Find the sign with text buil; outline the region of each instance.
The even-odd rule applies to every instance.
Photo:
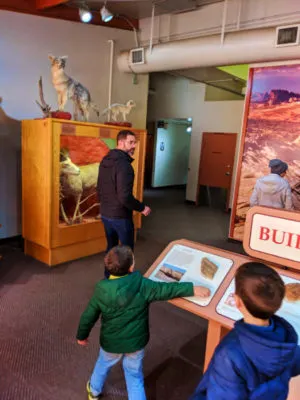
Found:
[[[245,250],[250,256],[295,269],[300,270],[300,213],[298,212],[272,208],[262,207],[252,207],[247,214],[243,244]]]

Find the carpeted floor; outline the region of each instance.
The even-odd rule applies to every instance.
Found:
[[[51,269],[32,259],[24,256],[16,242],[0,246],[0,252],[3,256],[0,265],[0,400],[86,400],[85,384],[89,377],[98,354],[99,322],[90,335],[89,347],[83,348],[77,345],[75,338],[78,320],[92,293],[95,282],[103,277],[103,253],[79,260]],[[201,376],[206,338],[206,322],[167,303],[157,303],[152,305],[150,315],[151,339],[146,351],[144,367],[146,387],[148,400],[187,400]],[[220,210],[206,207],[197,207],[184,203],[184,191],[180,189],[149,190],[145,194],[145,200],[153,209],[151,216],[144,219],[136,247],[136,257],[137,267],[144,273],[155,259],[170,241],[180,238],[184,238],[237,252],[243,253],[241,244],[226,241],[229,221],[229,215]],[[108,400],[123,400],[127,398],[124,379],[121,366],[115,366],[107,381],[104,398]]]

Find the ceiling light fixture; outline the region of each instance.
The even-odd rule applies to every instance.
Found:
[[[114,15],[107,9],[106,4],[106,0],[103,6],[100,11],[102,21],[106,23],[111,21],[113,19]]]
[[[137,30],[130,20],[126,16],[119,14],[114,15],[112,12],[110,12],[106,6],[107,1],[106,0],[103,6],[100,11],[102,21],[106,23],[109,22],[115,17],[123,19],[128,23],[134,32],[135,36],[136,47],[138,48],[140,47],[138,37]]]
[[[89,23],[92,19],[92,14],[89,9],[87,5],[84,3],[82,3],[79,8],[79,14],[81,21],[85,23]]]

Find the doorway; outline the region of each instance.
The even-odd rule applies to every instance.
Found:
[[[212,205],[212,195],[213,193],[218,200],[224,195],[225,211],[229,210],[230,193],[235,155],[236,147],[236,141],[237,135],[234,133],[223,133],[205,132],[203,134],[198,178],[196,204],[198,206],[203,195],[203,186],[206,190],[207,201],[210,206]]]
[[[184,119],[162,119],[154,122],[148,123],[147,128],[148,132],[147,139],[147,148],[145,164],[145,188],[186,187],[187,182],[191,135],[192,129],[192,119],[188,118]]]

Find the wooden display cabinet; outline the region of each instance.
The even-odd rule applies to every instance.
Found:
[[[51,266],[104,251],[106,247],[106,241],[103,224],[99,219],[92,218],[88,221],[71,225],[63,224],[60,219],[60,164],[61,136],[67,136],[93,138],[97,138],[101,140],[116,139],[118,132],[123,128],[98,124],[54,119],[42,119],[38,120],[22,120],[22,234],[25,241],[25,253]],[[142,201],[143,193],[144,166],[146,139],[146,131],[131,129],[137,135],[137,143],[133,165],[135,172],[135,179],[133,192],[136,198]],[[141,213],[134,213],[134,219],[135,231],[141,227]]]

